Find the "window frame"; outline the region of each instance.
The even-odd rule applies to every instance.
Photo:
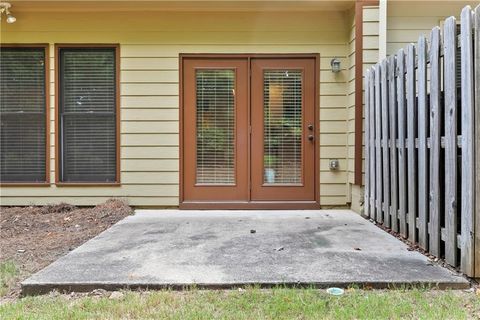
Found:
[[[44,82],[45,90],[45,181],[34,182],[36,181],[29,182],[11,181],[4,182],[0,181],[0,187],[46,187],[50,186],[50,110],[50,47],[48,43],[4,43],[0,44],[0,48],[21,48],[44,49],[45,84]]]
[[[55,174],[55,184],[58,186],[120,186],[120,143],[121,131],[120,106],[120,44],[55,44]],[[116,133],[115,131],[116,144],[115,148],[116,152],[116,166],[115,181],[111,182],[91,181],[93,182],[77,181],[60,181],[61,156],[60,153],[62,152],[60,145],[62,141],[60,117],[60,98],[59,100],[61,86],[60,85],[61,74],[60,65],[60,49],[70,49],[68,48],[89,49],[95,49],[110,48],[114,49],[115,53],[115,125]]]

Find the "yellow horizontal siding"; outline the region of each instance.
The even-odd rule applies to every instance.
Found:
[[[210,44],[198,44],[194,45],[190,44],[164,44],[160,45],[156,44],[127,44],[121,55],[122,59],[127,59],[132,58],[132,62],[135,58],[142,57],[155,59],[159,57],[158,52],[162,52],[161,58],[178,58],[178,52],[195,53],[208,53],[213,49],[216,51],[220,50],[225,53],[251,53],[251,47],[243,45],[223,43],[225,44]],[[323,48],[322,52],[322,56],[331,56],[337,54],[344,46],[344,42],[334,42],[322,44],[317,42],[313,44],[296,44],[296,52],[305,53],[309,53],[316,52],[320,44]],[[291,53],[291,48],[276,43],[267,45],[264,43],[256,44],[255,53],[271,53],[273,49],[276,53]],[[322,34],[318,35],[323,38]],[[282,32],[278,30],[276,33]]]
[[[347,120],[347,133],[345,138],[347,146],[347,158],[346,165],[347,175],[347,183],[354,183],[354,169],[353,160],[348,155],[355,147],[354,143],[347,138],[355,135],[355,128],[351,129],[351,123],[354,122],[354,117],[349,116],[353,113],[355,115],[355,80],[356,60],[355,62],[356,54],[356,34],[355,29],[356,27],[355,12],[353,8],[350,13],[350,32],[349,55],[349,70],[347,92],[348,96],[347,101],[346,115],[345,119]],[[364,21],[366,19],[364,11],[362,12]],[[347,190],[347,195],[350,201],[350,195]],[[363,47],[367,44],[363,41]]]
[[[344,146],[346,141],[346,134],[344,133],[339,133],[337,134],[324,134],[320,135],[320,144],[324,146]]]
[[[362,11],[363,17],[363,22],[378,22],[379,20],[379,7],[377,6],[365,6],[363,12]]]
[[[156,120],[160,121],[163,120],[165,121],[170,120],[179,121],[178,98],[177,96],[177,107],[172,107],[168,109],[167,108],[151,109],[146,109],[134,108],[130,109],[129,106],[123,107],[121,112],[122,120],[129,121]]]
[[[120,104],[122,109],[151,108],[159,109],[162,108],[178,108],[179,101],[178,96],[122,96],[120,99]],[[177,73],[179,71],[174,71]]]
[[[387,28],[387,55],[395,54],[400,48],[404,48],[410,43],[416,43],[420,35],[425,35],[429,37],[432,28],[439,25],[441,21],[450,16],[456,16],[458,18],[463,7],[469,5],[473,7],[478,6],[478,1],[465,1],[460,0],[456,1],[441,1],[429,2],[423,1],[415,4],[415,8],[413,11],[411,5],[399,3],[392,3],[388,5]]]
[[[239,32],[222,32],[214,31],[208,32],[196,31],[182,32],[158,31],[148,32],[126,31],[119,32],[111,31],[98,31],[94,32],[76,31],[55,31],[55,36],[58,43],[68,43],[75,39],[75,42],[90,43],[112,42],[117,43],[144,44],[166,43],[173,44],[210,44],[214,45],[233,44],[269,44],[276,45],[287,40],[290,45],[318,44],[320,38],[322,44],[341,44],[340,39],[344,38],[344,31],[311,31],[295,32],[289,31],[267,32],[257,31],[253,32],[249,31]],[[9,31],[9,38],[21,37],[27,42],[38,42],[45,43],[51,41],[52,36],[52,32],[25,32]]]
[[[139,145],[146,146],[179,146],[179,134],[166,134],[162,133],[142,134],[127,134],[121,133],[121,146],[141,146]]]
[[[141,184],[133,185],[125,184],[120,187],[112,187],[108,188],[102,187],[84,187],[80,188],[74,187],[57,187],[53,186],[49,188],[42,187],[35,189],[35,194],[32,196],[40,197],[47,197],[51,196],[66,197],[89,196],[93,195],[98,196],[125,197],[144,196],[154,196],[167,197],[178,196],[178,187],[163,184],[161,185],[145,185]],[[18,187],[11,187],[2,189],[2,197],[29,197],[33,195],[30,188]]]
[[[122,176],[123,176],[123,183],[128,184],[157,184],[160,180],[164,184],[178,185],[179,181],[179,174],[177,171],[171,172],[153,172],[141,171],[139,172],[124,172]]]
[[[122,83],[121,90],[121,95],[126,96],[144,96],[155,95],[174,96],[178,95],[179,89],[179,83]]]
[[[362,11],[363,17],[363,50],[362,54],[363,60],[362,71],[364,76],[366,70],[374,64],[378,62],[379,54],[379,6],[364,6]],[[349,176],[348,177],[348,182],[352,184],[354,183],[355,151],[355,105],[354,96],[352,93],[349,103],[350,108],[347,117],[347,133],[348,131],[347,140],[348,149],[347,156],[348,161],[347,163]],[[353,88],[355,77],[351,76]],[[352,87],[349,92],[354,91]],[[364,125],[362,129],[366,129]]]
[[[179,163],[178,159],[168,159],[160,158],[158,159],[127,159],[121,160],[122,171],[127,171],[131,172],[140,171],[140,172],[147,171],[154,171],[159,172],[164,171],[179,172]]]
[[[179,147],[175,146],[161,146],[163,147],[155,146],[140,146],[135,145],[133,146],[123,146],[121,150],[121,159],[157,159],[161,158],[166,159],[177,159],[179,156]]]
[[[331,109],[321,108],[320,113],[320,121],[340,121],[345,120],[346,116],[346,111],[341,109],[340,110],[334,109],[336,108]]]
[[[144,121],[123,121],[121,127],[121,132],[124,133],[136,134],[145,133],[179,133],[179,125],[178,121],[154,121],[146,120]]]
[[[46,204],[63,201],[79,205],[92,205],[113,197],[126,199],[133,206],[178,206],[179,192],[179,53],[317,53],[321,54],[320,115],[320,189],[322,205],[345,205],[347,198],[347,160],[346,109],[349,74],[348,66],[349,30],[346,14],[342,12],[258,13],[185,13],[137,12],[133,15],[129,13],[91,13],[83,15],[68,13],[31,13],[24,12],[21,22],[1,30],[1,41],[7,43],[50,43],[50,72],[51,166],[50,176],[53,182],[55,177],[54,130],[55,72],[53,43],[116,43],[120,44],[121,169],[121,187],[54,187],[39,188],[23,187],[4,187],[0,189],[2,205]],[[340,58],[343,71],[334,75],[330,70],[330,60],[334,57]],[[330,159],[340,159],[340,170],[332,173],[328,168]]]
[[[347,149],[345,145],[343,146],[321,146],[320,151],[320,156],[321,160],[324,159],[346,159],[347,155]],[[320,168],[322,170],[328,170],[328,165],[326,162],[323,166],[321,163]],[[337,182],[342,183],[345,181],[340,180]],[[319,182],[323,184],[323,181]]]

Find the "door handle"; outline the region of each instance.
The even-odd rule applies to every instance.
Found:
[[[314,128],[312,124],[309,124],[308,127],[309,130],[312,131],[313,131]]]
[[[314,136],[312,135],[308,135],[308,140],[313,141],[314,140]]]

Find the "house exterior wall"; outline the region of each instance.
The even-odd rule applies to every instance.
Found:
[[[0,43],[48,43],[50,50],[50,171],[50,185],[45,187],[0,187],[1,205],[24,205],[66,202],[78,205],[94,205],[112,197],[126,198],[132,206],[179,206],[179,53],[320,53],[320,200],[322,206],[343,206],[347,204],[347,89],[349,77],[348,60],[351,25],[347,11],[309,12],[156,12],[30,12],[16,13],[17,23],[10,25],[2,23]],[[55,70],[54,43],[120,43],[120,113],[121,121],[120,158],[121,186],[98,186],[84,187],[55,185],[55,141],[54,136]],[[344,69],[336,75],[330,71],[330,60],[334,57],[340,58]],[[330,159],[340,159],[340,170],[331,172],[328,167]]]
[[[355,122],[355,104],[356,106],[355,95],[356,91],[355,84],[355,71],[356,67],[355,60],[356,51],[354,42],[359,40],[355,34],[356,28],[355,12],[351,11],[350,27],[349,59],[350,63],[348,89],[347,126],[347,136],[348,156],[347,154],[349,200],[352,210],[360,213],[363,200],[363,195],[362,186],[355,184],[355,137],[356,133]],[[361,40],[363,44],[362,63],[362,73],[364,78],[366,70],[378,61],[379,47],[379,6],[365,5],[361,9],[362,19],[362,31]],[[364,123],[362,130],[366,127]],[[362,153],[362,164],[364,157]],[[362,177],[364,171],[362,169]]]
[[[386,41],[387,55],[391,55],[397,52],[400,48],[404,48],[410,43],[416,43],[421,34],[429,36],[432,28],[439,25],[446,18],[453,15],[457,15],[457,19],[459,19],[459,14],[464,6],[470,5],[473,8],[478,5],[478,1],[414,1],[399,1],[389,0],[387,3],[387,32]]]

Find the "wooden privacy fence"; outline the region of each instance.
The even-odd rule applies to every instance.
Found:
[[[479,184],[480,140],[480,5],[473,12],[470,7],[463,8],[459,25],[453,16],[446,20],[442,30],[438,27],[433,28],[429,37],[421,36],[417,44],[413,44],[384,60],[367,71],[365,83],[365,170],[366,174],[364,212],[368,217],[389,228],[438,257],[443,258],[452,266],[458,267],[468,275],[473,276],[475,271],[475,217],[478,213]]]

